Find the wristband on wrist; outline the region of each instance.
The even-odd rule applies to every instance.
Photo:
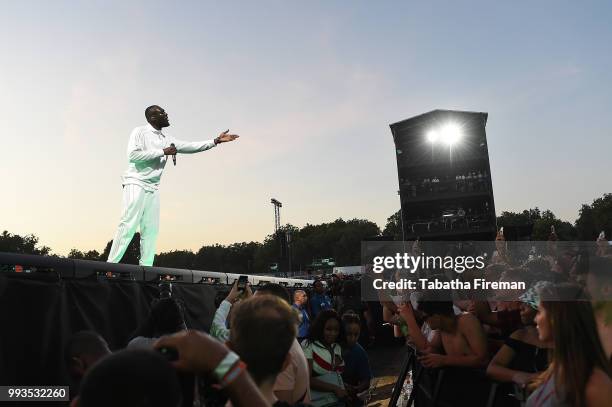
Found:
[[[234,364],[232,368],[229,370],[220,383],[220,388],[224,388],[228,386],[238,378],[242,372],[246,371],[247,365],[242,361],[238,360],[238,362]]]
[[[232,381],[228,381],[230,375],[236,368],[240,362],[239,357],[235,352],[229,351],[225,356],[221,362],[216,367],[213,372],[214,376],[222,387]]]

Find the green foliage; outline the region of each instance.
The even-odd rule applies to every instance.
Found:
[[[186,250],[175,250],[168,252],[163,252],[155,256],[154,262],[154,266],[174,268],[192,269],[196,255],[192,251]]]
[[[226,246],[221,245],[205,246],[201,247],[194,256],[193,264],[193,268],[199,270],[222,272],[229,273],[246,274],[256,272],[253,265],[256,252],[262,244],[254,242],[244,242],[240,243],[236,243]]]
[[[497,218],[497,227],[518,227],[533,225],[531,240],[545,241],[549,238],[551,231],[551,226],[555,226],[555,231],[559,240],[569,241],[577,239],[577,233],[575,228],[571,223],[558,219],[551,210],[546,210],[542,211],[537,207],[525,210],[519,213],[504,211]]]
[[[571,223],[558,219],[550,210],[546,210],[542,213],[542,217],[534,222],[533,234],[532,235],[532,240],[543,241],[547,241],[551,233],[551,226],[555,226],[555,232],[559,240],[568,241],[576,240],[577,236],[575,227]]]
[[[532,209],[524,210],[520,213],[511,212],[507,211],[503,211],[500,216],[497,217],[497,223],[498,227],[513,227],[531,225],[533,224],[542,217],[539,207],[536,207]]]
[[[375,223],[362,219],[353,219],[346,221],[340,218],[332,222],[315,225],[308,224],[301,228],[288,224],[282,227],[279,235],[267,235],[263,242],[244,242],[227,245],[209,245],[201,247],[196,253],[186,250],[175,250],[158,254],[155,259],[155,266],[194,269],[243,274],[268,272],[269,264],[279,262],[281,255],[280,239],[284,239],[285,233],[291,233],[290,250],[293,270],[303,270],[316,259],[325,258],[334,258],[337,266],[347,266],[360,264],[361,242],[365,239],[380,235],[380,229]],[[505,226],[511,227],[533,225],[532,240],[547,240],[550,233],[550,227],[554,225],[559,240],[594,240],[601,231],[605,231],[608,238],[612,240],[612,194],[606,194],[602,197],[594,200],[591,205],[584,204],[574,225],[559,219],[549,210],[542,211],[537,207],[519,212],[504,211],[497,219],[498,227]],[[37,237],[33,235],[22,236],[14,235],[4,231],[0,236],[0,251],[29,254],[50,255],[50,249],[45,246],[39,246]],[[106,261],[113,241],[109,241],[101,255],[95,250],[83,252],[73,248],[68,255],[69,258]],[[389,236],[393,236],[395,240],[401,240],[401,214],[398,210],[388,218],[382,234]],[[138,264],[140,255],[140,236],[136,232],[121,262],[128,264]]]
[[[294,262],[298,264],[303,268],[312,262],[314,258],[334,258],[337,266],[346,266],[360,264],[361,241],[367,238],[380,235],[380,230],[376,224],[368,220],[354,219],[347,221],[339,219],[333,222],[316,225],[308,224],[298,231],[293,244]]]
[[[576,240],[592,241],[596,239],[600,232],[604,231],[609,240],[612,240],[612,193],[608,193],[594,200],[591,205],[583,204],[579,212],[579,216],[574,225],[559,219],[549,210],[541,212],[539,208],[525,210],[520,213],[504,212],[497,218],[497,223],[498,227],[505,226],[518,226],[533,225],[533,229],[532,240],[548,240],[551,226],[555,226],[555,230],[559,239],[567,241]]]
[[[78,250],[73,248],[69,253],[67,257],[72,259],[91,260],[95,260],[97,261],[102,260],[101,256],[99,252],[95,250],[91,250],[86,252],[82,252]]]
[[[387,218],[387,222],[384,229],[382,233],[385,236],[393,236],[393,239],[397,241],[401,241],[402,239],[401,211],[400,209],[391,216]]]
[[[38,246],[39,238],[31,234],[21,237],[23,236],[8,233],[8,231],[4,231],[0,236],[0,252],[7,252],[24,254],[45,255],[49,255],[50,251],[50,247]]]
[[[604,231],[609,240],[612,240],[612,193],[606,193],[603,197],[595,199],[591,205],[583,204],[579,212],[579,216],[576,222],[577,235],[580,240],[590,241],[596,239],[600,232]]]

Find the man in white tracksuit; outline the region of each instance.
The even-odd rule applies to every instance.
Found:
[[[145,109],[145,114],[148,124],[134,129],[130,136],[127,151],[129,162],[128,168],[123,177],[123,210],[120,222],[108,258],[108,262],[116,263],[121,260],[138,227],[140,227],[140,265],[152,266],[154,258],[156,243],[159,227],[159,185],[162,173],[167,161],[167,156],[173,156],[179,153],[196,153],[210,149],[221,143],[232,141],[239,137],[226,131],[213,140],[197,142],[186,142],[164,135],[161,130],[169,126],[168,115],[161,107],[154,105]]]

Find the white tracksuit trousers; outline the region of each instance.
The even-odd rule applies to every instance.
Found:
[[[123,186],[123,211],[117,232],[113,240],[112,246],[108,258],[107,262],[117,263],[121,260],[138,227],[140,227],[140,265],[148,266],[152,266],[154,258],[159,227],[159,214],[160,210],[159,197],[159,191],[150,192],[135,184],[128,184]]]

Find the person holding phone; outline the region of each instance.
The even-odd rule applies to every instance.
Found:
[[[210,331],[210,335],[224,343],[229,339],[230,330],[227,324],[228,318],[233,304],[242,299],[246,299],[252,297],[253,295],[247,276],[240,276],[243,277],[247,277],[247,281],[236,279],[227,297],[222,301],[214,315]]]
[[[242,294],[246,289],[248,282],[248,276],[244,275],[241,275],[238,279],[237,287],[239,292]]]

